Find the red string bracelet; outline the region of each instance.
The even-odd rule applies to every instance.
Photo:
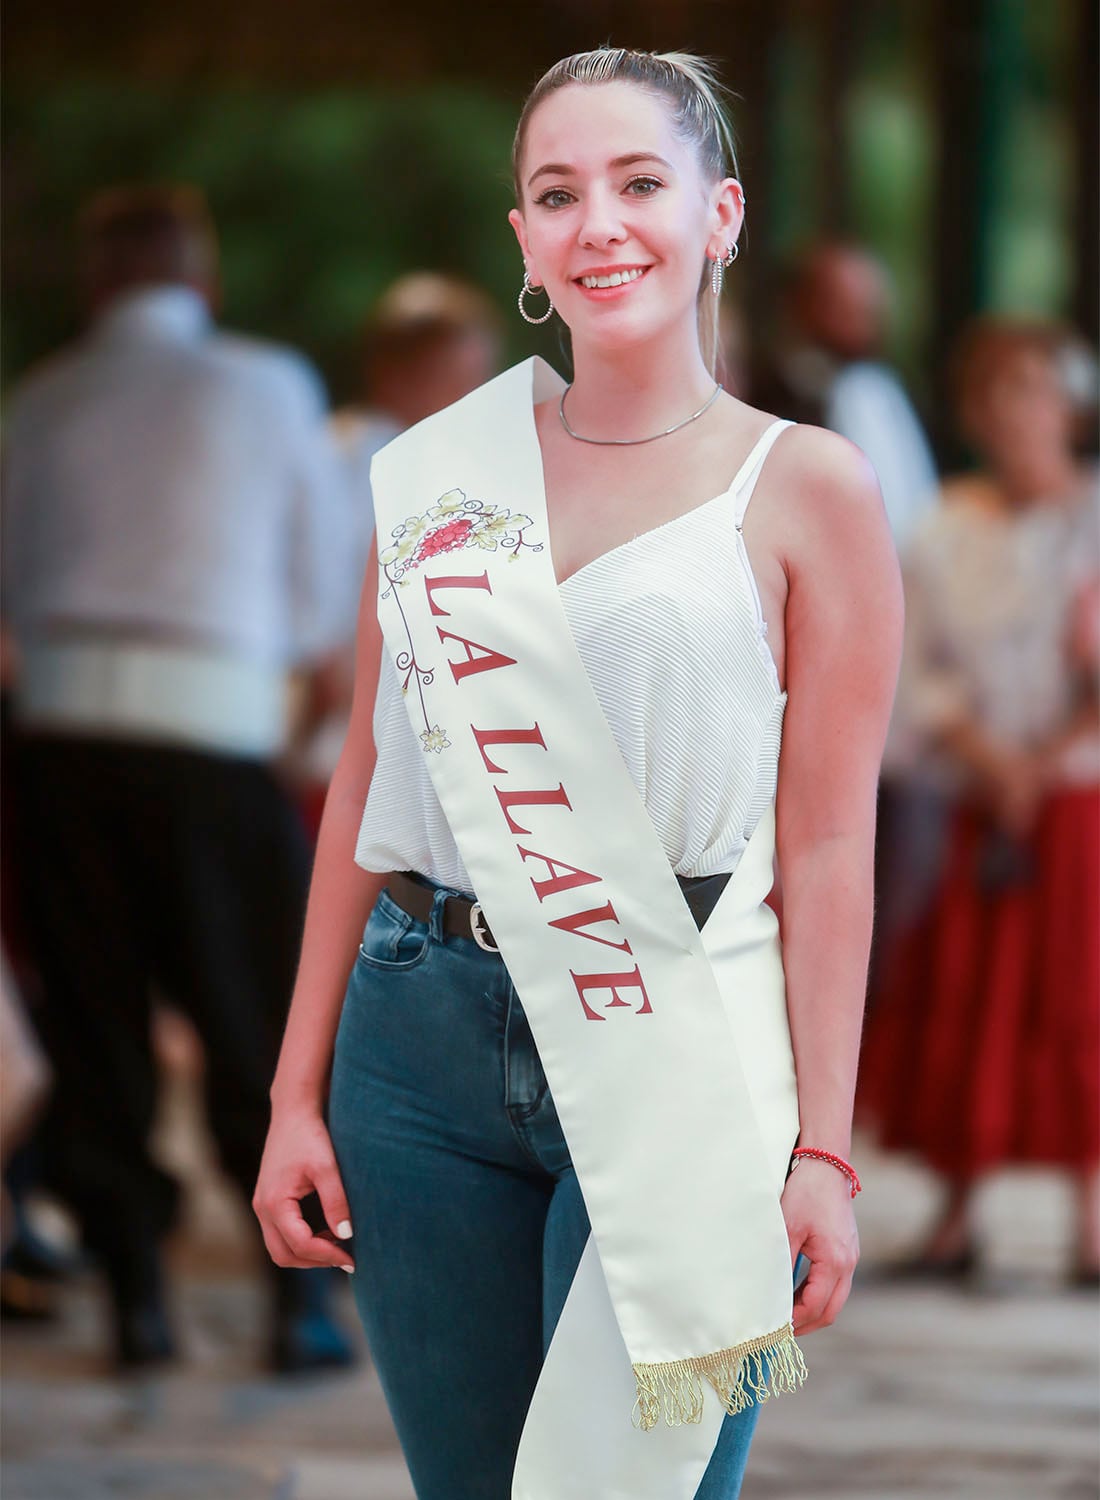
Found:
[[[853,1198],[862,1190],[860,1180],[854,1168],[840,1156],[820,1148],[798,1147],[792,1153],[790,1170],[794,1170],[800,1158],[807,1158],[824,1161],[835,1167],[847,1177],[851,1186],[851,1197]]]

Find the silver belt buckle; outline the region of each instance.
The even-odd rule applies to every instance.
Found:
[[[471,934],[476,944],[484,951],[491,953],[496,953],[500,951],[498,947],[485,940],[485,933],[489,928],[480,926],[483,920],[483,910],[480,902],[475,901],[470,907],[470,922]]]

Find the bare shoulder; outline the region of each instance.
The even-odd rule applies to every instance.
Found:
[[[789,429],[775,446],[773,480],[782,481],[795,515],[832,524],[859,524],[860,517],[884,515],[880,488],[873,466],[862,450],[845,438],[827,429],[799,423]]]
[[[819,561],[823,555],[833,559],[883,551],[893,554],[893,546],[878,480],[872,465],[862,450],[845,438],[824,428],[798,423],[784,432],[776,443],[759,481],[768,494],[768,506],[781,526],[785,559],[793,568]]]

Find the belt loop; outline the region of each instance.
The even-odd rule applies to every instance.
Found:
[[[446,902],[451,892],[444,888],[437,888],[434,894],[429,919],[429,933],[432,940],[437,943],[442,943],[444,939],[444,922]]]

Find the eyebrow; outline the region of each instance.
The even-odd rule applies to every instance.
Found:
[[[613,168],[620,168],[643,162],[657,162],[672,171],[672,164],[658,154],[649,152],[634,152],[614,158],[610,163]],[[539,167],[528,180],[529,188],[539,176],[548,174],[562,176],[575,175],[577,168],[567,164],[549,163]]]

